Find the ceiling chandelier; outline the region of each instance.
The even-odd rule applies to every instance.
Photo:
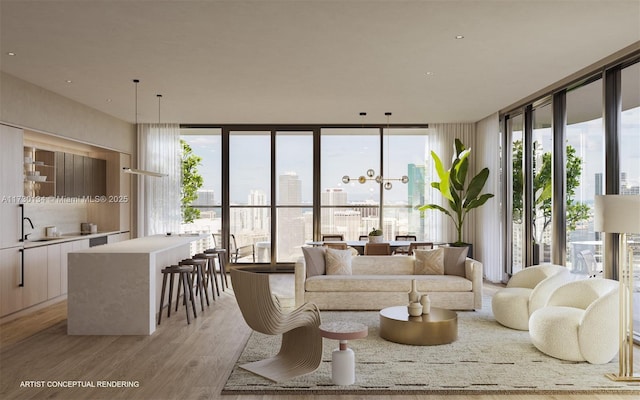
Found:
[[[362,184],[366,183],[368,181],[374,181],[379,184],[382,184],[385,190],[391,190],[393,186],[391,181],[399,181],[404,184],[408,184],[409,180],[408,176],[404,175],[400,178],[385,178],[381,175],[376,175],[374,169],[368,169],[366,172],[366,176],[362,175],[358,177],[357,181]],[[390,167],[389,158],[389,133],[387,139],[387,147],[386,151],[387,155],[387,166]],[[350,183],[352,179],[348,175],[342,176],[342,182],[346,184]],[[389,117],[393,114],[390,112],[385,112],[385,116],[387,117],[387,131],[389,131]],[[366,112],[361,112],[359,115],[363,117],[366,116]],[[384,138],[384,131],[383,136]]]

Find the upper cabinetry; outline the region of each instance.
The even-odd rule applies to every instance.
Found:
[[[54,152],[43,150],[39,150],[32,147],[24,147],[24,194],[27,196],[42,196],[46,197],[55,195],[55,187],[56,169]]]
[[[25,186],[24,195],[33,196],[84,197],[106,196],[106,160],[65,152],[43,150],[31,147],[25,147],[24,170]]]
[[[57,169],[56,172],[56,195],[68,197],[101,196],[106,195],[106,160],[84,156],[76,154],[56,152],[55,156]]]

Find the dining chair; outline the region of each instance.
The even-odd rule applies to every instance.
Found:
[[[327,248],[330,248],[340,250],[346,250],[348,247],[349,246],[345,243],[347,242],[341,242],[335,241],[337,242],[327,241],[329,242],[325,242],[323,246]]]
[[[391,255],[390,243],[386,242],[384,243],[365,243],[364,255]]]
[[[344,241],[344,235],[342,234],[322,234],[322,241]]]
[[[417,241],[417,236],[415,235],[396,235],[395,237],[395,241],[413,241],[413,242]],[[405,255],[409,254],[409,246],[399,246],[401,247],[397,247],[394,251],[393,254],[398,254]]]
[[[433,242],[411,242],[409,246],[407,255],[412,255],[414,249],[433,249]]]

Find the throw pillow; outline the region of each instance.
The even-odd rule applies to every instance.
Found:
[[[304,256],[306,268],[306,276],[307,278],[318,275],[324,275],[326,271],[325,262],[325,249],[322,247],[302,247],[302,251]]]
[[[467,255],[468,251],[468,247],[444,247],[444,273],[447,275],[456,275],[464,277],[466,276],[465,271],[465,262]]]
[[[351,250],[339,250],[328,248],[325,251],[325,257],[326,271],[327,275],[351,275],[352,272],[351,267],[351,260],[352,256]]]
[[[419,275],[440,275],[444,274],[444,249],[442,248],[432,250],[418,249],[413,250],[415,257],[414,270],[414,274]]]

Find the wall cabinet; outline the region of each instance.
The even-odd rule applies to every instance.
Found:
[[[56,158],[63,166],[63,170],[58,172],[58,176],[63,180],[56,183],[56,192],[58,196],[72,197],[93,196],[97,196],[106,195],[106,161],[101,159],[92,158],[70,153],[57,153]]]

